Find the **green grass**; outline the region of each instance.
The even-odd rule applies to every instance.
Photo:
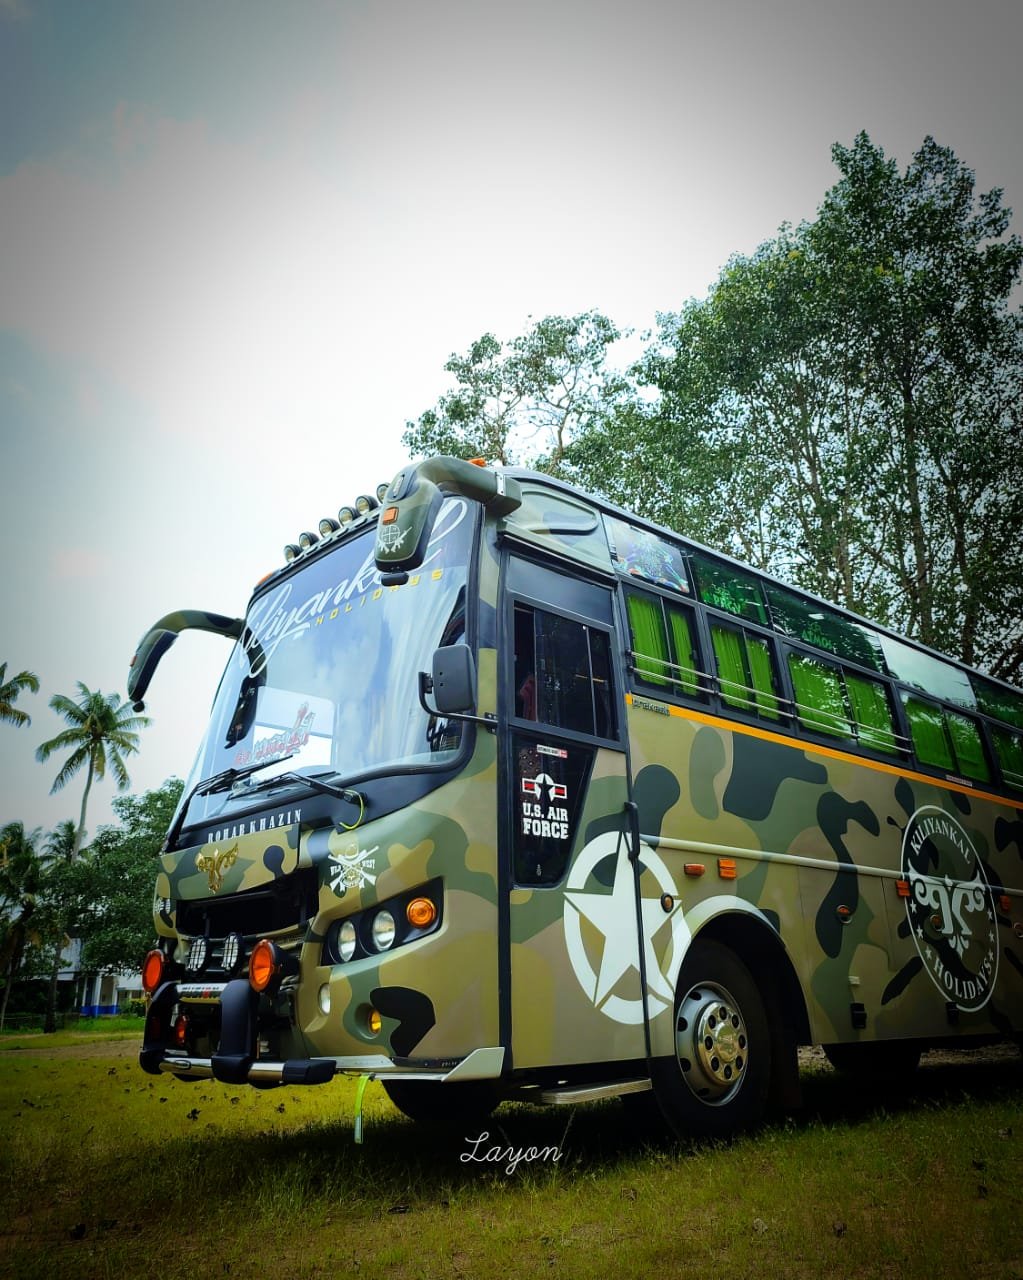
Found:
[[[353,1080],[315,1089],[254,1090],[144,1076],[136,1064],[137,1040],[58,1046],[53,1036],[0,1052],[0,1274],[14,1277],[377,1277],[610,1277],[930,1277],[1023,1278],[1023,1076],[1017,1059],[922,1069],[908,1094],[893,1098],[855,1090],[826,1069],[804,1074],[806,1110],[729,1146],[691,1146],[639,1140],[616,1102],[571,1111],[505,1106],[488,1122],[488,1146],[562,1146],[561,1161],[522,1161],[510,1176],[501,1164],[467,1162],[466,1134],[439,1142],[397,1115],[377,1083],[367,1088],[365,1142],[352,1141]]]

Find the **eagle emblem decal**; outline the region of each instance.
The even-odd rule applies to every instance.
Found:
[[[225,872],[233,866],[236,860],[239,847],[237,841],[232,848],[227,850],[214,850],[198,855],[196,859],[196,866],[198,870],[207,874],[210,891],[216,894],[223,886]]]

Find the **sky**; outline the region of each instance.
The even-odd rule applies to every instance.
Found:
[[[47,702],[77,685],[124,695],[129,658],[150,623],[180,606],[241,615],[254,583],[282,562],[282,545],[401,468],[403,429],[450,387],[443,363],[486,331],[510,340],[542,316],[598,309],[638,336],[688,299],[704,297],[731,254],[751,252],[784,224],[811,218],[838,176],[829,149],[864,130],[904,167],[928,133],[976,171],[978,191],[1000,186],[1023,228],[1023,91],[1016,63],[1023,38],[1023,5],[1010,0],[721,0],[713,5],[682,0],[518,0],[309,0],[305,3],[0,0],[0,592],[0,663],[39,674],[41,693],[19,698],[31,726],[0,725],[0,819],[48,829],[78,813],[84,776],[50,796],[61,758],[37,764],[34,749],[64,727]],[[185,634],[157,671],[145,708],[153,721],[129,767],[135,793],[188,773],[228,649],[219,637]],[[112,781],[94,787],[88,828],[111,820]]]

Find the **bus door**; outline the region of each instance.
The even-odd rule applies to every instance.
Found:
[[[629,795],[620,673],[616,666],[611,587],[564,573],[514,554],[505,561],[502,686],[506,725],[501,773],[503,790],[502,857],[507,906],[502,953],[502,1024],[514,1068],[643,1057],[644,1045],[634,874],[629,854],[631,832],[625,805]]]

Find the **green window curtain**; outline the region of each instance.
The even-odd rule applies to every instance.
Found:
[[[840,674],[834,669],[805,655],[790,653],[788,662],[793,684],[799,720],[804,727],[820,732],[843,737],[850,737],[851,730],[844,703]]]
[[[746,635],[745,640],[752,685],[755,691],[754,697],[758,713],[772,719],[779,719],[779,713],[770,648],[766,640],[758,636]]]
[[[931,766],[953,772],[956,767],[941,708],[904,694],[904,702],[915,752],[920,761]]]
[[[667,677],[669,656],[660,601],[628,593],[626,597],[629,620],[632,633],[632,643],[637,678],[647,683],[666,687],[669,682]]]
[[[992,726],[991,731],[997,757],[1005,783],[1016,790],[1023,790],[1023,735],[1010,730]]]
[[[858,738],[863,746],[887,752],[895,752],[895,733],[890,705],[884,687],[876,682],[846,671],[845,676],[846,687],[853,712]]]
[[[696,655],[689,618],[684,611],[668,607],[666,610],[674,655],[674,661],[677,665],[676,679],[681,692],[690,696],[695,696],[700,692],[696,677]]]
[[[712,625],[711,634],[717,665],[721,696],[726,705],[748,711],[752,704],[743,657],[742,635],[728,628]]]
[[[969,718],[950,711],[945,711],[946,721],[960,772],[968,778],[984,781],[990,781],[990,773],[985,759],[980,731],[976,722]]]

